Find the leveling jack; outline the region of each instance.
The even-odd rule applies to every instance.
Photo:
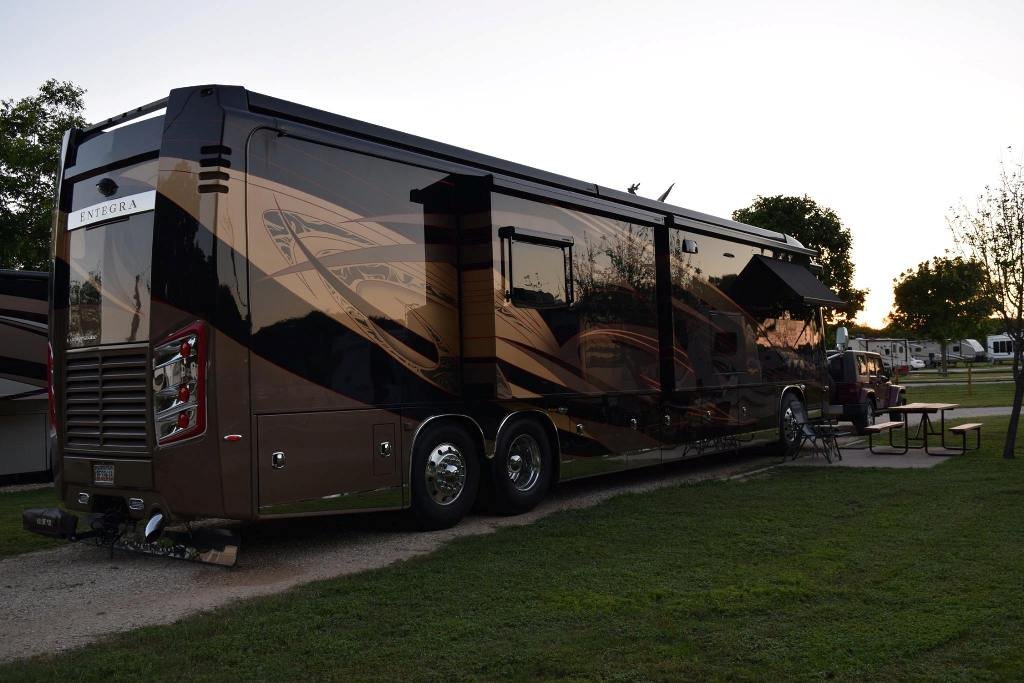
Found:
[[[230,567],[235,565],[240,542],[239,535],[225,529],[209,528],[190,529],[185,531],[168,531],[163,529],[164,517],[160,512],[155,514],[148,520],[142,534],[133,520],[126,520],[117,512],[91,514],[88,520],[88,531],[78,532],[78,516],[59,509],[49,508],[23,510],[23,526],[26,531],[71,542],[90,541],[100,547],[108,547],[112,556],[114,549]]]

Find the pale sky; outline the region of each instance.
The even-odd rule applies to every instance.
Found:
[[[891,305],[893,276],[952,245],[945,219],[949,206],[972,197],[997,178],[1000,160],[1019,159],[1024,141],[1024,2],[867,2],[568,2],[520,0],[501,2],[237,2],[35,3],[0,0],[0,99],[29,95],[49,76],[86,87],[87,118],[95,121],[165,96],[171,88],[202,83],[231,84],[619,189],[640,181],[640,194],[655,198],[674,181],[671,203],[725,217],[762,194],[806,194],[836,211],[854,236],[855,284],[871,290],[861,321],[880,326]]]

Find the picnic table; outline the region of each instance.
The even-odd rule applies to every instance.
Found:
[[[963,448],[946,446],[945,441],[945,412],[959,408],[961,404],[939,403],[911,403],[900,406],[892,406],[888,408],[889,413],[903,414],[906,448],[923,448],[928,455],[942,455],[929,452],[928,436],[940,436],[941,447],[945,450],[966,451],[966,436]],[[909,416],[913,414],[920,415],[920,421],[914,436],[909,435]],[[938,413],[940,417],[939,431],[935,431],[932,416]],[[980,425],[978,425],[980,438]]]

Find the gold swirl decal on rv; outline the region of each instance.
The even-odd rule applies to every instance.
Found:
[[[447,391],[457,388],[457,340],[443,332],[457,313],[457,295],[447,283],[455,281],[454,267],[448,262],[424,262],[424,247],[387,228],[383,223],[422,220],[422,216],[396,216],[364,217],[328,222],[307,214],[285,209],[278,204],[276,209],[263,211],[261,217],[266,236],[283,262],[283,266],[270,271],[267,276],[283,285],[315,309],[323,312],[385,351],[399,363],[425,380]]]

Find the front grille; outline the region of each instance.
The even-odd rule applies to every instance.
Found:
[[[146,451],[148,444],[148,423],[147,387],[149,375],[148,355],[145,348],[126,348],[96,349],[71,352],[66,355],[64,383],[65,389],[64,413],[66,449],[92,452],[133,454]]]

